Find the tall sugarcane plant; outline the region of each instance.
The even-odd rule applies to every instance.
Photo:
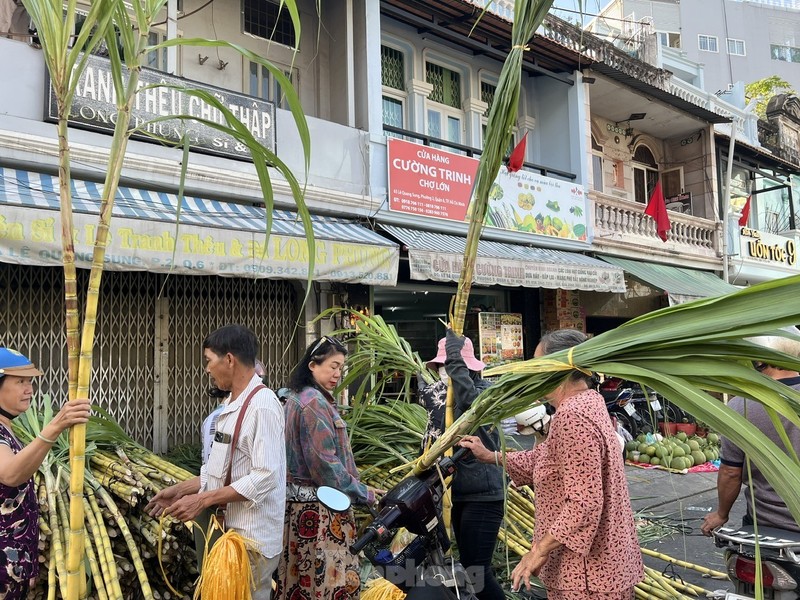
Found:
[[[489,191],[497,176],[502,162],[511,140],[519,106],[523,58],[529,42],[549,11],[554,0],[515,0],[514,5],[514,17],[512,31],[511,48],[503,65],[487,122],[486,135],[475,181],[470,220],[461,272],[451,315],[450,326],[458,335],[462,333],[472,283],[479,241],[488,208]],[[454,402],[452,388],[448,386],[444,426],[448,427],[452,424]]]
[[[139,88],[139,75],[144,57],[150,52],[174,45],[226,46],[268,69],[280,84],[294,117],[304,152],[306,172],[310,161],[310,136],[297,94],[283,72],[264,59],[238,46],[220,40],[178,39],[150,47],[148,40],[151,27],[166,5],[166,0],[94,0],[76,35],[77,0],[50,2],[22,0],[36,27],[44,58],[51,80],[58,112],[59,190],[65,290],[69,399],[88,397],[91,380],[92,354],[102,273],[112,211],[128,141],[132,133],[131,114]],[[112,138],[88,285],[82,328],[79,315],[73,230],[68,122],[77,86],[91,53],[102,44],[108,52],[116,102],[117,117]],[[309,247],[309,273],[313,273],[313,240],[310,217],[303,201],[302,189],[296,177],[276,155],[260,145],[247,128],[214,95],[188,87],[180,89],[184,94],[200,98],[224,116],[226,124],[207,121],[202,122],[235,138],[249,148],[262,190],[266,207],[265,236],[270,235],[273,194],[268,166],[276,168],[290,185],[305,229]],[[66,566],[67,600],[74,600],[85,593],[84,560],[84,500],[85,426],[75,426],[70,433],[70,528]],[[300,19],[295,0],[282,0],[281,5],[290,14],[298,39],[300,32]],[[147,135],[147,123],[135,131]],[[177,119],[184,121],[192,117],[177,115]]]

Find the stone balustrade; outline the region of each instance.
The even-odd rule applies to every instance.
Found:
[[[594,245],[600,249],[604,247],[618,247],[630,250],[637,246],[647,248],[648,252],[658,252],[706,262],[715,262],[719,260],[720,238],[721,225],[709,220],[669,210],[671,226],[666,244],[662,242],[657,234],[654,220],[644,213],[645,205],[632,201],[592,191],[588,194],[594,209]]]

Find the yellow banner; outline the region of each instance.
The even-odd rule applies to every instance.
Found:
[[[176,230],[175,225],[162,222],[115,217],[111,224],[110,238],[105,257],[105,268],[113,270],[142,270],[164,273],[212,275],[282,279],[308,279],[309,251],[307,239],[273,234],[267,239],[264,233],[187,225],[182,225]],[[45,266],[62,265],[62,250],[59,213],[52,210],[3,205],[0,217],[0,262]],[[385,246],[316,239],[313,280],[324,280],[393,287],[396,283],[399,260],[399,246]],[[75,214],[73,237],[78,268],[90,268],[98,218],[95,214]]]

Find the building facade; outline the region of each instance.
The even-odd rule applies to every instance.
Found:
[[[271,386],[281,387],[306,340],[347,320],[313,321],[319,311],[335,305],[380,312],[424,358],[434,353],[460,273],[472,185],[500,72],[510,41],[512,2],[500,2],[482,14],[482,5],[466,1],[354,0],[332,7],[300,2],[303,36],[299,44],[276,2],[228,0],[210,5],[187,1],[169,4],[176,26],[153,35],[226,38],[270,59],[290,78],[301,99],[310,131],[311,157],[307,172],[295,121],[271,72],[225,48],[183,48],[150,56],[154,82],[180,76],[221,95],[305,185],[316,241],[310,286],[308,249],[288,182],[275,174],[271,237],[265,245],[267,215],[254,166],[222,140],[197,134],[187,171],[179,228],[175,229],[182,150],[136,138],[128,146],[102,299],[92,393],[138,440],[158,450],[198,439],[201,419],[212,407],[201,362],[200,342],[209,331],[228,322],[242,322],[258,332]],[[525,53],[519,114],[512,131],[515,144],[528,134],[524,169],[514,174],[502,169],[492,190],[489,215],[481,241],[467,326],[487,363],[530,356],[542,330],[570,326],[597,333],[667,303],[724,293],[722,225],[718,203],[721,165],[714,126],[746,117],[720,99],[556,17],[549,17]],[[23,38],[0,40],[0,79],[16,83],[0,89],[0,294],[4,306],[0,340],[29,354],[48,371],[41,390],[62,396],[65,368],[62,286],[58,250],[55,129],[46,111],[48,92],[41,53]],[[110,142],[99,100],[104,62],[97,58],[93,80],[81,83],[82,103],[70,132],[80,254],[88,249]],[[660,180],[673,226],[663,243],[644,209]],[[174,101],[152,95],[152,106]]]
[[[800,4],[795,0],[616,0],[607,4],[590,26],[591,30],[602,35],[612,34],[632,47],[637,44],[643,28],[652,28],[656,33],[660,47],[672,49],[689,61],[704,65],[703,79],[692,83],[711,93],[726,94],[738,82],[748,83],[776,74],[790,83],[796,89],[800,89]]]

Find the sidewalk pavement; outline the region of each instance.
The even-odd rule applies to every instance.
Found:
[[[627,465],[625,469],[633,508],[637,518],[660,519],[662,523],[675,527],[675,533],[658,541],[643,542],[644,547],[690,563],[701,565],[722,572],[726,571],[722,550],[716,547],[711,539],[702,535],[700,528],[704,516],[716,508],[717,502],[716,482],[717,472],[677,474],[658,469],[643,469]],[[734,591],[728,580],[713,579],[692,570],[676,566],[673,571],[689,582],[711,591],[720,590]],[[740,523],[745,510],[743,493],[740,495],[731,513],[731,523]],[[669,564],[659,559],[645,556],[645,565],[660,571],[667,569]]]

